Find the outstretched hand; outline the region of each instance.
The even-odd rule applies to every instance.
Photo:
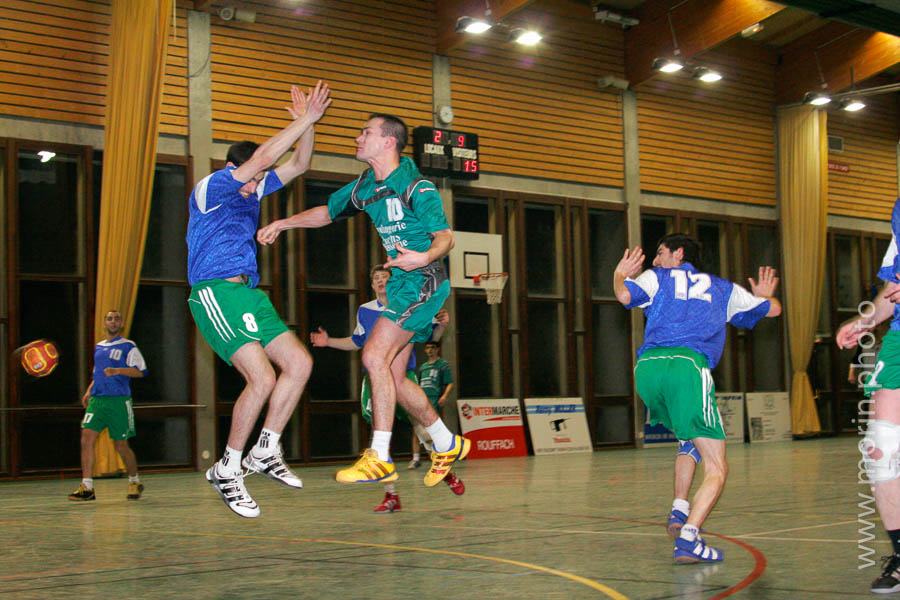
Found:
[[[436,314],[434,318],[437,321],[439,325],[444,326],[448,325],[450,321],[450,317],[448,311],[445,309],[440,309]]]
[[[316,85],[315,89],[308,89],[306,95],[295,85],[291,87],[292,107],[286,107],[288,111],[295,120],[307,114],[312,118],[313,122],[318,121],[322,116],[333,100],[329,97],[330,89],[327,83],[323,84],[320,79]]]
[[[262,245],[269,245],[273,243],[284,228],[282,225],[281,220],[276,220],[269,224],[258,230],[257,235],[257,241]]]
[[[318,332],[310,332],[310,341],[313,346],[318,347],[328,347],[329,336],[326,330],[321,327],[318,327]]]
[[[642,269],[645,258],[641,247],[637,246],[631,250],[626,247],[623,257],[616,266],[615,273],[619,274],[627,278],[631,278],[640,273]]]
[[[395,247],[397,254],[394,258],[388,260],[383,266],[387,268],[395,267],[407,272],[427,266],[430,263],[427,252],[419,252],[404,247],[398,244]]]
[[[762,266],[759,268],[758,281],[756,281],[752,278],[748,278],[751,288],[752,293],[756,296],[767,298],[773,297],[779,281],[775,269],[769,266]]]
[[[292,107],[286,107],[286,109],[294,120],[301,118],[306,113],[307,105],[307,98],[305,94],[301,92],[298,86],[292,84],[291,91]]]

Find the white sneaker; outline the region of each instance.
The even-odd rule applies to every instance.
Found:
[[[242,462],[242,466],[249,472],[257,472],[268,477],[277,482],[290,488],[299,489],[303,487],[301,479],[292,472],[284,462],[279,448],[275,453],[260,458],[255,456],[252,449],[247,454]]]
[[[240,471],[232,474],[220,475],[217,471],[217,462],[206,471],[206,479],[216,490],[230,509],[240,516],[248,518],[254,518],[260,515],[260,511],[258,506],[249,494],[244,484],[244,473]]]

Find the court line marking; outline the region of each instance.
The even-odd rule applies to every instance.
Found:
[[[609,587],[587,578],[547,567],[515,560],[455,551],[397,545],[310,538],[299,538],[279,536],[267,536],[240,534],[228,534],[201,532],[171,531],[148,529],[115,528],[105,527],[94,527],[93,531],[98,531],[170,535],[257,540],[319,543],[421,552],[456,556],[503,563],[548,573],[590,587],[603,593],[614,600],[629,600],[626,596]],[[50,525],[19,522],[0,521],[0,526],[17,526],[50,529]],[[60,529],[68,529],[78,531],[84,528],[74,526],[55,524],[51,528]]]
[[[747,538],[764,535],[811,529],[816,529],[840,525],[845,525],[859,522],[856,520],[847,520],[847,521],[827,523],[823,524],[798,527],[753,533],[732,536],[738,538]]]

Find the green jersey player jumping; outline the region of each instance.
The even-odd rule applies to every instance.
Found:
[[[331,195],[327,205],[309,209],[286,219],[276,221],[258,231],[257,238],[262,245],[272,244],[281,231],[298,227],[315,228],[365,212],[370,216],[381,238],[389,259],[385,264],[392,272],[387,289],[388,303],[363,349],[362,361],[368,372],[372,388],[373,430],[372,444],[355,464],[336,473],[335,480],[345,483],[392,481],[398,478],[389,450],[396,401],[426,428],[433,441],[432,466],[424,480],[426,486],[435,486],[448,474],[453,463],[464,458],[470,450],[470,441],[449,431],[432,407],[421,388],[404,376],[413,342],[428,340],[433,318],[449,295],[450,286],[446,271],[440,261],[454,247],[453,235],[446,220],[440,196],[434,184],[424,179],[409,158],[400,155],[408,140],[408,130],[403,121],[392,115],[377,113],[371,115],[356,140],[356,158],[371,165],[358,178]]]

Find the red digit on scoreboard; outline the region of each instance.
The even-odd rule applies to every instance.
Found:
[[[466,140],[465,139],[465,135],[463,134],[458,134],[457,139],[457,143],[458,147],[465,147]]]
[[[433,138],[433,143],[437,144],[441,144],[442,138],[443,131],[435,128]]]
[[[464,160],[464,172],[469,172],[473,173],[478,171],[478,163],[477,159],[473,160]]]

